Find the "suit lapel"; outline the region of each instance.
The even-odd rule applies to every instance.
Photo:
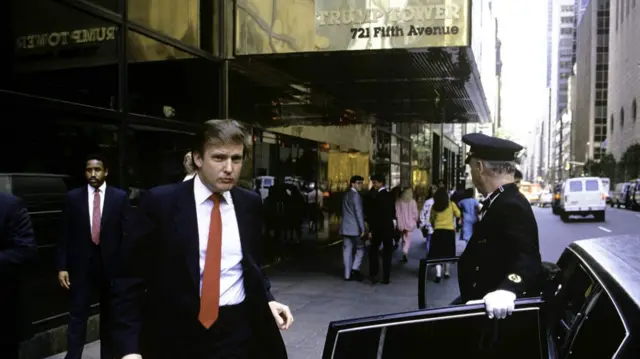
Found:
[[[81,192],[80,199],[80,205],[82,218],[85,218],[84,222],[86,225],[86,230],[90,237],[91,233],[91,219],[89,211],[88,190],[87,186],[85,186]]]
[[[103,208],[101,214],[101,225],[100,229],[105,228],[105,225],[107,218],[111,212],[113,205],[114,198],[112,197],[114,196],[113,189],[109,186],[107,184],[105,191],[104,196],[104,203]]]
[[[174,205],[174,240],[181,244],[185,252],[185,259],[191,279],[196,288],[199,288],[200,277],[199,258],[199,238],[196,208],[193,186],[194,181],[192,179],[180,184],[176,194]]]
[[[243,255],[244,258],[247,258],[247,254],[250,253],[249,249],[251,233],[250,219],[250,209],[247,205],[247,201],[243,197],[244,195],[240,189],[234,187],[230,192],[232,197],[239,232]]]

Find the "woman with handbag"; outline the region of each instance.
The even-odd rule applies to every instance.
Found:
[[[431,240],[430,250],[426,259],[442,259],[455,257],[456,253],[456,246],[455,242],[456,232],[456,224],[453,217],[460,219],[461,215],[460,211],[456,204],[451,201],[448,192],[443,188],[439,188],[434,195],[434,203],[431,209],[430,218],[430,222],[434,230]],[[436,277],[435,282],[439,284],[442,274],[442,265],[436,265]],[[444,272],[445,279],[450,278],[450,262],[444,265]]]

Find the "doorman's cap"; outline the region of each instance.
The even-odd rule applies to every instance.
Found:
[[[480,133],[471,133],[463,136],[461,141],[470,146],[470,150],[467,155],[466,163],[468,163],[472,157],[474,158],[492,161],[514,161],[517,159],[517,155],[524,147],[512,141],[490,136]]]

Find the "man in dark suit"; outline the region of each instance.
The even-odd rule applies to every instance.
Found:
[[[151,189],[142,197],[122,252],[122,267],[113,285],[119,353],[124,358],[166,359],[185,358],[201,359],[252,358],[284,359],[288,356],[278,328],[287,330],[293,321],[289,308],[275,301],[270,291],[270,283],[261,271],[262,249],[262,203],[259,195],[236,186],[251,139],[239,123],[232,120],[209,120],[197,132],[192,152],[197,173],[193,180]]]
[[[23,303],[21,299],[21,286],[24,272],[36,256],[36,244],[32,225],[27,210],[20,199],[8,194],[0,193],[0,282],[2,286],[2,293],[0,297],[0,359],[17,359],[19,355],[19,344],[28,321],[23,316]]]
[[[383,275],[382,284],[390,284],[390,276],[392,255],[394,247],[393,240],[395,225],[395,198],[385,185],[385,178],[381,175],[375,174],[370,177],[372,183],[373,189],[376,193],[372,200],[368,223],[369,223],[372,236],[369,251],[370,273],[372,284],[378,283],[379,261],[379,249],[381,243],[383,247],[382,259]]]
[[[471,168],[471,174],[475,187],[485,196],[479,216],[481,220],[476,224],[471,238],[459,260],[459,284],[461,296],[459,303],[477,301],[485,303],[488,317],[502,319],[514,310],[514,302],[517,297],[536,296],[535,290],[539,285],[538,281],[542,269],[537,224],[529,202],[519,191],[514,181],[514,174],[516,170],[516,155],[523,147],[514,142],[477,133],[463,136],[463,142],[470,146],[467,162]]]
[[[68,348],[66,359],[81,359],[86,336],[86,325],[93,293],[98,289],[100,306],[101,359],[113,359],[110,329],[110,284],[116,265],[118,249],[122,242],[124,225],[130,206],[126,192],[107,185],[108,168],[105,159],[99,155],[89,155],[85,163],[85,177],[88,182],[87,186],[69,191],[66,196],[62,216],[61,231],[58,246],[58,279],[61,286],[70,291],[70,318],[68,326]]]

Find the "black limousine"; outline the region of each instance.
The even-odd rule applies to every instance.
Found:
[[[556,276],[550,291],[546,291],[536,298],[518,299],[513,315],[502,321],[487,319],[483,304],[453,306],[339,321],[330,323],[322,359],[371,358],[514,358],[523,359],[616,358],[640,358],[640,343],[636,338],[640,333],[640,235],[627,235],[577,241],[568,246],[554,267]]]

